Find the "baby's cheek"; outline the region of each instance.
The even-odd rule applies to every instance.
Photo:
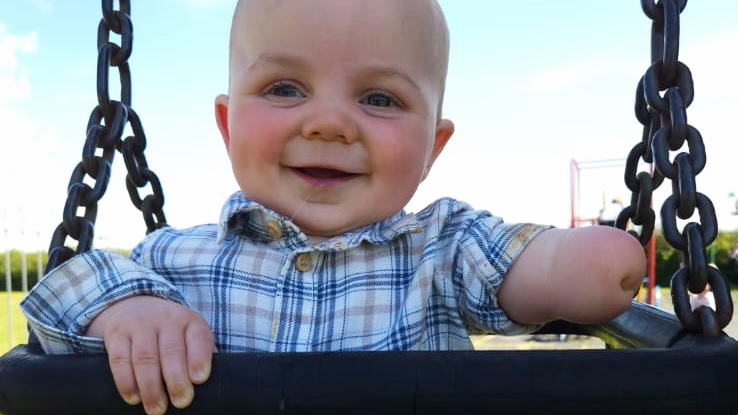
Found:
[[[399,150],[388,156],[391,159],[385,165],[386,172],[392,182],[393,186],[399,191],[413,193],[423,177],[425,166],[423,154],[416,151],[408,151],[408,149],[397,149]]]
[[[292,112],[288,110],[275,108],[263,105],[256,101],[249,100],[239,104],[232,114],[231,121],[232,135],[237,135],[231,139],[239,139],[253,151],[262,151],[270,148],[272,152],[276,151],[290,138],[295,135],[296,127],[292,116]]]
[[[414,177],[422,174],[430,154],[430,146],[416,139],[410,139],[404,137],[391,143],[387,143],[384,157],[392,167],[393,171],[398,172],[412,173]]]

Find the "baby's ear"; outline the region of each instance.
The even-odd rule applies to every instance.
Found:
[[[447,119],[441,119],[437,124],[431,155],[425,167],[422,179],[424,180],[427,176],[431,168],[437,157],[438,157],[448,141],[454,133],[454,125],[452,121]]]
[[[215,116],[217,125],[221,133],[225,145],[227,150],[230,151],[230,140],[228,124],[228,114],[229,96],[224,94],[216,96],[215,103]]]

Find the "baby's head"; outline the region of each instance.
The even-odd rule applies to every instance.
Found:
[[[328,237],[390,217],[404,207],[453,133],[453,123],[440,117],[448,55],[448,35],[444,18],[435,0],[241,0],[236,8],[231,35],[229,93],[216,98],[216,118],[227,148],[238,184],[248,197],[290,218],[308,235]]]

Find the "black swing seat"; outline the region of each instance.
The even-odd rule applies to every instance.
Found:
[[[703,337],[687,333],[673,315],[640,303],[635,303],[626,313],[603,325],[578,325],[559,321],[548,324],[539,333],[580,334],[595,336],[609,344],[604,350],[542,350],[520,351],[261,353],[215,354],[210,381],[196,388],[196,397],[191,406],[181,411],[170,407],[169,413],[221,415],[268,414],[466,414],[583,414],[655,414],[713,415],[738,413],[738,342],[724,334],[718,337]],[[34,347],[20,345],[0,359],[0,413],[7,415],[75,415],[144,414],[141,405],[129,406],[118,396],[104,355],[44,355]]]

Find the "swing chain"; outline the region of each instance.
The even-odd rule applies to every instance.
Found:
[[[680,13],[686,6],[688,0],[641,0],[642,10],[652,20],[651,53],[651,65],[640,80],[636,90],[635,116],[643,126],[642,140],[631,151],[626,162],[625,183],[632,192],[631,205],[625,208],[618,217],[616,226],[625,230],[629,221],[642,226],[641,233],[630,231],[645,246],[652,236],[656,216],[651,208],[652,193],[667,177],[672,182],[672,193],[664,202],[660,211],[664,237],[669,244],[683,253],[685,265],[672,276],[671,289],[675,312],[687,330],[709,336],[717,336],[732,318],[733,306],[728,286],[719,270],[707,264],[706,248],[717,238],[717,220],[713,204],[708,197],[696,191],[696,177],[705,167],[706,159],[704,143],[698,130],[687,123],[686,109],[694,98],[693,80],[689,68],[678,60],[680,21]],[[697,294],[706,289],[708,282],[715,296],[716,310],[703,306],[692,311],[689,299],[689,292]],[[680,233],[677,227],[677,217],[683,220],[691,218],[697,209],[700,222],[689,222]],[[654,172],[637,172],[640,158],[656,167]],[[675,155],[673,163],[669,158],[669,152],[680,150],[686,141],[688,150]]]
[[[114,0],[102,0],[102,18],[98,27],[97,42],[98,53],[97,72],[97,92],[98,104],[93,110],[88,121],[82,159],[74,169],[69,182],[62,223],[56,228],[51,240],[46,273],[77,254],[88,251],[92,246],[98,201],[102,198],[108,186],[115,150],[122,152],[127,169],[126,186],[133,204],[143,213],[148,233],[167,225],[162,209],[164,201],[162,188],[157,176],[149,169],[143,152],[146,146],[146,140],[139,117],[131,106],[131,78],[128,60],[132,51],[133,28],[130,18],[130,0],[119,0],[119,10],[114,10]],[[120,101],[110,100],[109,85],[109,72],[112,67],[117,67],[120,81]],[[137,189],[150,183],[153,193],[141,199]],[[64,245],[67,237],[78,240],[76,251]],[[122,140],[125,124],[130,124],[133,135]],[[110,42],[110,32],[120,35],[121,45]],[[95,184],[91,186],[83,181],[88,175]],[[76,214],[81,207],[85,210],[81,217]]]

